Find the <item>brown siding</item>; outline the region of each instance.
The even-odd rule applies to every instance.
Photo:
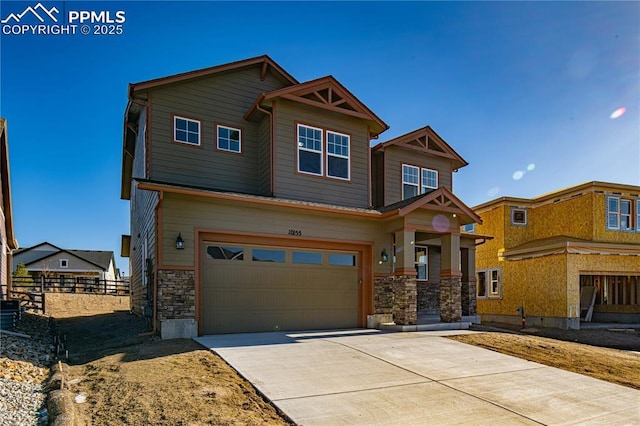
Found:
[[[259,123],[259,136],[258,138],[259,142],[258,165],[259,179],[258,177],[259,185],[259,193],[262,194],[267,195],[271,193],[271,145],[270,136],[271,130],[270,117],[266,117]]]
[[[367,124],[362,120],[344,115],[323,110],[306,105],[283,100],[277,102],[275,109],[275,154],[276,158],[275,179],[275,196],[283,198],[319,202],[352,207],[369,207],[369,142]],[[297,123],[335,131],[350,135],[350,181],[308,175],[297,172]],[[324,153],[326,158],[326,147]]]
[[[157,193],[138,189],[134,181],[131,198],[131,241],[129,258],[130,266],[131,296],[131,305],[134,312],[141,314],[143,308],[148,301],[147,296],[151,294],[150,287],[154,284],[151,280],[147,286],[143,285],[142,268],[143,263],[142,254],[145,235],[147,238],[148,256],[154,266],[156,261],[155,238],[155,208],[158,202]],[[145,146],[144,141],[145,132],[140,131],[137,138],[132,175],[134,179],[145,177],[144,151]],[[138,128],[142,130],[146,119],[146,110],[140,116]]]
[[[378,207],[384,206],[384,196],[385,192],[384,183],[385,176],[384,173],[384,153],[372,153],[372,173],[371,180],[372,184],[373,202],[373,206],[377,208]]]
[[[260,93],[282,88],[283,84],[272,73],[268,73],[264,81],[260,81],[260,66],[228,72],[216,75],[208,78],[156,89],[152,91],[152,106],[153,110],[151,126],[153,131],[151,179],[182,184],[247,193],[259,193],[262,186],[260,182],[260,148],[263,132],[260,123],[244,121],[243,116]],[[173,114],[201,120],[201,143],[199,147],[173,142]],[[216,150],[217,144],[216,123],[242,129],[242,154]]]
[[[438,171],[438,186],[452,190],[452,173],[450,160],[434,156],[409,149],[396,146],[387,146],[384,152],[384,177],[385,181],[384,198],[384,205],[388,205],[402,200],[402,164],[406,164],[436,170]]]

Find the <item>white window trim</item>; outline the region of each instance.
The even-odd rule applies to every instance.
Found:
[[[476,277],[482,272],[485,276],[485,295],[481,296],[477,295],[477,288],[476,291],[476,297],[479,299],[503,299],[503,285],[502,272],[501,268],[486,268],[484,269],[478,269],[476,272]],[[492,280],[491,276],[493,271],[497,271],[498,283],[498,292],[493,294],[492,290]]]
[[[216,137],[217,149],[221,151],[229,152],[234,153],[242,153],[242,131],[241,129],[223,125],[216,125]],[[230,149],[220,147],[220,135],[219,131],[221,128],[238,132],[239,136],[238,142],[239,144],[239,150],[237,151]]]
[[[619,201],[619,222],[620,230],[625,231],[634,231],[633,220],[634,215],[633,208],[633,200],[621,198]],[[623,213],[622,203],[626,203],[625,202],[629,204],[629,213],[627,214]],[[628,226],[629,227],[623,228],[622,224],[623,220],[623,216],[628,218],[627,222]]]
[[[421,187],[420,189],[421,174],[420,167],[408,164],[402,164],[402,171],[401,169],[402,177],[402,200],[412,197],[405,197],[404,186],[407,185],[415,187],[418,195],[420,194]],[[405,168],[417,169],[418,183],[409,182],[405,181]]]
[[[433,169],[426,168],[422,168],[420,171],[421,191],[422,194],[426,193],[428,189],[437,189],[438,185],[439,179],[438,171]],[[425,179],[426,181],[424,174],[425,171],[427,171],[435,173],[436,186],[430,186],[425,184]]]
[[[462,230],[463,232],[474,233],[476,232],[476,224],[474,223],[470,223],[472,224],[466,224],[462,226]]]
[[[177,115],[174,115],[173,132],[173,142],[179,143],[191,146],[201,146],[201,140],[202,124],[200,120],[193,119]],[[198,140],[197,144],[192,143],[187,141],[181,141],[176,138],[177,127],[176,126],[176,119],[186,120],[184,121],[198,123]],[[188,123],[186,128],[188,129]],[[187,134],[189,132],[187,129]]]
[[[606,203],[606,228],[610,230],[620,230],[620,197],[614,196],[607,196],[605,201]],[[616,214],[616,225],[611,227],[609,220],[609,214]],[[617,200],[617,210],[613,211],[610,210],[610,200]]]
[[[313,176],[324,176],[324,135],[325,133],[323,129],[303,124],[297,124],[296,133],[296,142],[298,153],[297,163],[296,168],[299,173],[307,174]],[[299,135],[299,131],[301,127],[307,128],[320,131],[320,135],[321,147],[320,151],[315,150],[302,147],[300,142]],[[312,152],[313,153],[320,154],[320,173],[314,173],[306,171],[300,170],[300,151]]]
[[[526,208],[524,208],[512,207],[510,217],[511,215],[511,225],[516,226],[527,226],[528,224],[528,212]],[[524,223],[520,223],[515,221],[514,218],[515,213],[520,211],[524,213]]]
[[[69,264],[69,260],[67,259],[59,259],[59,262],[60,268],[68,268]]]
[[[350,175],[351,165],[350,161],[351,147],[351,140],[350,135],[345,134],[333,131],[326,130],[325,134],[326,140],[325,142],[327,146],[326,151],[326,155],[325,159],[327,167],[326,168],[326,176],[330,178],[339,180],[350,181]],[[349,155],[345,156],[338,154],[329,153],[328,144],[329,143],[328,138],[329,134],[332,134],[345,137],[347,138],[348,145],[347,146]],[[328,160],[330,156],[347,160],[347,177],[334,176],[329,174]]]

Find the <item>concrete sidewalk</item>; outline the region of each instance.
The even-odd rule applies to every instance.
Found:
[[[219,354],[297,423],[303,425],[438,425],[461,424],[504,425],[523,424],[640,425],[640,391],[516,358],[447,339],[441,336],[464,333],[468,331],[397,333],[356,329],[337,331],[289,332],[204,336],[194,339]]]

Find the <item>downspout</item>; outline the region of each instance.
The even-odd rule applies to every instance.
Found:
[[[275,168],[274,161],[274,132],[273,113],[261,107],[260,104],[264,98],[264,94],[261,94],[256,104],[256,108],[257,110],[266,114],[269,116],[270,124],[270,193],[273,197],[274,193],[274,172]]]

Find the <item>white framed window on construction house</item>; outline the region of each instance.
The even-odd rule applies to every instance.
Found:
[[[513,207],[511,209],[511,225],[520,226],[526,226],[528,222],[527,214],[527,210],[523,208],[519,208]]]
[[[176,115],[174,117],[174,130],[173,134],[174,142],[200,146],[201,142],[201,121]]]
[[[219,150],[232,152],[237,153],[241,153],[241,137],[242,133],[241,129],[239,129],[221,125],[217,125],[217,147]]]
[[[606,228],[609,230],[616,230],[632,232],[634,231],[640,231],[640,199],[623,198],[619,196],[607,196],[606,201],[607,217]]]
[[[323,174],[323,130],[318,128],[300,124],[298,124],[297,129],[298,159],[297,172],[322,176]]]
[[[67,259],[59,259],[59,264],[60,268],[68,268],[69,264],[69,260]]]
[[[484,298],[488,299],[495,298],[502,298],[502,279],[501,268],[490,268],[486,269],[481,269],[476,272],[477,280],[476,282],[477,290],[476,294],[478,298]]]
[[[462,226],[462,231],[468,233],[475,233],[475,223],[470,223],[472,224],[466,224]]]

